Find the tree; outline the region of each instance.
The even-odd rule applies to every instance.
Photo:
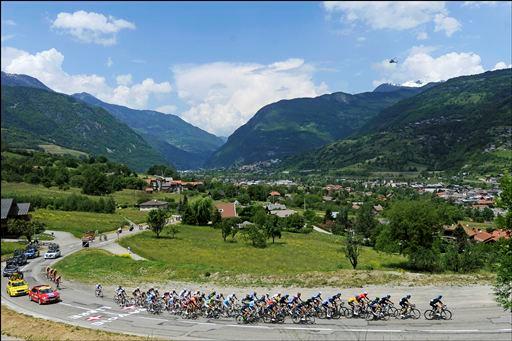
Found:
[[[45,229],[45,225],[41,222],[37,221],[28,221],[20,219],[10,219],[7,224],[7,229],[8,233],[14,235],[25,236],[29,242],[31,241],[33,236],[36,234],[42,233]]]
[[[497,275],[496,282],[494,288],[495,293],[497,302],[505,308],[505,309],[512,310],[512,238],[510,238],[502,244],[500,251],[501,255],[500,254],[497,270]]]
[[[170,235],[173,240],[175,236],[175,235],[179,233],[179,225],[175,224],[169,224],[171,225],[167,225],[166,232],[166,233]]]
[[[211,218],[212,206],[212,202],[210,198],[206,197],[196,201],[194,204],[194,210],[198,226],[199,225],[207,225]]]
[[[156,209],[158,210],[152,210],[148,213],[147,222],[152,231],[156,233],[157,237],[158,239],[162,231],[166,223],[167,219],[167,214],[164,210],[160,209]]]
[[[213,207],[211,217],[212,221],[212,225],[214,226],[218,225],[222,221],[222,217],[220,212],[219,211],[216,207]]]
[[[166,177],[173,177],[171,178],[176,179],[178,178],[178,174],[176,170],[172,167],[169,167],[165,165],[153,165],[147,170],[146,174],[153,175],[158,175]]]
[[[349,211],[347,207],[341,207],[336,217],[334,226],[332,230],[332,233],[337,235],[341,235],[346,229],[350,229],[352,227],[352,223],[350,221],[348,217],[348,211]]]
[[[102,195],[106,194],[111,193],[112,189],[111,188],[111,184],[108,180],[107,176],[102,172],[90,165],[83,173],[84,180],[82,188],[82,192],[85,194],[94,195]]]
[[[264,248],[266,247],[266,243],[265,232],[259,225],[253,224],[251,225],[250,225],[242,231],[244,237],[247,241],[251,242],[254,247],[260,248]]]
[[[373,215],[373,205],[370,203],[364,203],[360,208],[357,213],[356,220],[354,226],[355,231],[359,234],[366,238],[371,238],[374,234],[375,230],[377,226],[377,222]]]
[[[196,225],[197,221],[196,216],[194,211],[190,205],[187,204],[183,206],[182,211],[183,211],[182,216],[182,221],[184,224],[191,225]]]
[[[325,224],[328,221],[332,221],[333,219],[332,215],[332,211],[328,208],[325,212],[324,221]]]
[[[391,241],[398,243],[405,254],[409,256],[409,263],[411,267],[420,270],[426,270],[433,271],[437,266],[439,254],[439,233],[444,223],[451,223],[441,212],[438,206],[430,200],[423,199],[421,200],[405,200],[397,201],[392,204],[387,212],[387,216],[390,221],[388,230]]]
[[[353,231],[352,231],[348,234],[345,247],[343,249],[345,256],[350,262],[354,270],[355,268],[356,270],[361,249],[361,245],[359,240]]]
[[[272,238],[272,242],[274,245],[275,239],[276,237],[281,238],[281,228],[279,224],[279,219],[277,216],[273,215],[269,215],[266,220],[264,224],[264,228],[266,233],[267,238]]]
[[[502,191],[497,201],[497,205],[502,208],[507,210],[505,217],[500,217],[496,220],[496,224],[500,227],[508,229],[512,229],[512,177],[507,170],[505,171],[503,176],[500,180],[500,187]]]
[[[227,237],[231,234],[232,230],[232,226],[229,224],[227,220],[226,220],[221,223],[220,224],[223,241],[226,242]]]

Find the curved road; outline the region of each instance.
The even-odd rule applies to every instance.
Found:
[[[504,311],[494,303],[491,287],[485,286],[451,287],[438,288],[432,287],[368,287],[371,296],[389,293],[395,300],[400,294],[411,293],[421,312],[428,308],[427,304],[421,304],[441,291],[455,317],[450,321],[428,321],[423,318],[416,320],[396,320],[369,322],[354,319],[326,320],[317,320],[316,325],[294,325],[289,319],[282,325],[261,324],[251,325],[237,325],[233,319],[208,320],[185,320],[171,316],[165,312],[161,315],[150,315],[144,310],[134,308],[121,309],[112,302],[113,288],[107,288],[104,299],[94,297],[94,287],[77,283],[66,286],[65,278],[61,294],[63,301],[57,304],[40,306],[28,300],[27,296],[10,298],[5,291],[7,279],[1,278],[2,303],[19,312],[47,319],[90,328],[177,340],[208,340],[217,339],[228,340],[253,339],[276,340],[410,340],[511,340],[512,334],[511,314]],[[45,267],[55,262],[38,257],[25,266],[23,271],[30,286],[47,282],[43,273]],[[56,240],[60,245],[64,257],[81,249],[81,242],[66,232],[55,232]],[[116,242],[113,233],[106,242],[93,242],[93,248]],[[361,290],[361,288],[341,290],[345,297]],[[312,291],[304,289],[302,294],[307,294]],[[330,293],[324,289],[324,295]]]

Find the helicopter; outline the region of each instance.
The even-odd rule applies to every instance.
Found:
[[[398,64],[398,62],[397,58],[393,58],[389,60],[390,65],[391,64],[396,63],[394,64]]]

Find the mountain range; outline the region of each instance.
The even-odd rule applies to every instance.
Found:
[[[182,169],[231,167],[279,158],[278,168],[290,170],[315,169],[321,171],[333,170],[348,173],[362,173],[382,171],[406,171],[468,169],[484,172],[501,170],[512,163],[512,69],[505,69],[476,75],[453,78],[444,82],[412,87],[382,84],[372,92],[353,94],[338,92],[317,97],[283,100],[263,106],[245,125],[238,128],[226,141],[189,124],[178,117],[149,110],[137,110],[104,102],[87,93],[70,96],[55,92],[33,77],[2,73],[2,141],[19,148],[40,148],[45,145],[54,145],[88,153],[106,156],[115,161],[123,162],[138,170],[143,170],[156,163],[172,164]]]
[[[272,159],[280,159],[319,147],[351,135],[385,108],[390,106],[402,100],[415,95],[435,85],[429,84],[422,87],[403,87],[386,84],[378,87],[372,92],[367,92],[353,95],[341,92],[319,96],[314,98],[300,98],[281,101],[264,106],[244,125],[239,128],[230,136],[225,144],[207,161],[206,166],[213,167],[227,167],[239,164],[245,164]]]
[[[96,155],[104,155],[115,161],[124,163],[137,170],[145,170],[149,165],[165,163],[165,159],[139,136],[125,124],[119,121],[103,109],[90,106],[70,96],[39,88],[20,86],[1,86],[1,108],[2,144],[7,143],[8,147],[18,148],[39,149],[46,145],[53,145]]]
[[[146,142],[156,149],[167,161],[179,169],[194,169],[202,167],[206,159],[208,159],[213,152],[221,146],[224,142],[221,138],[207,132],[186,122],[176,115],[166,114],[151,110],[137,110],[118,105],[106,103],[87,93],[72,94],[72,96],[90,105],[101,107],[142,136]]]
[[[282,166],[289,169],[297,169],[343,170],[346,174],[371,171],[408,171],[462,169],[466,168],[480,172],[499,171],[510,167],[512,160],[512,68],[469,76],[457,77],[431,87],[416,95],[400,101],[386,108],[363,125],[355,134],[305,154],[293,156],[286,160]]]

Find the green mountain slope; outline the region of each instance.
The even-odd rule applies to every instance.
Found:
[[[393,91],[376,91],[353,95],[340,92],[313,98],[302,98],[280,101],[266,106],[259,110],[246,124],[239,128],[229,137],[227,142],[213,155],[207,163],[208,167],[228,167],[235,164],[244,164],[271,159],[281,159],[285,157],[319,147],[351,134],[362,126],[382,109],[422,91],[424,88],[414,88],[398,87]]]
[[[179,169],[192,169],[201,167],[207,158],[225,142],[222,139],[186,122],[176,115],[166,114],[150,110],[137,110],[122,106],[106,103],[87,93],[73,94],[72,96],[91,105],[102,107],[142,136],[146,141],[160,152],[170,162]]]
[[[293,169],[341,169],[347,171],[382,171],[435,170],[458,169],[466,167],[479,171],[496,171],[508,166],[512,163],[511,143],[512,119],[512,69],[506,69],[470,76],[454,78],[412,97],[403,100],[384,110],[360,129],[359,133],[311,152],[286,160],[284,166]]]
[[[36,88],[1,86],[1,116],[2,138],[10,147],[27,148],[37,148],[41,144],[54,144],[68,148],[96,155],[104,155],[112,160],[123,163],[138,170],[146,169],[153,164],[166,162],[163,157],[125,124],[120,122],[106,111],[100,108],[90,106],[69,96]]]

